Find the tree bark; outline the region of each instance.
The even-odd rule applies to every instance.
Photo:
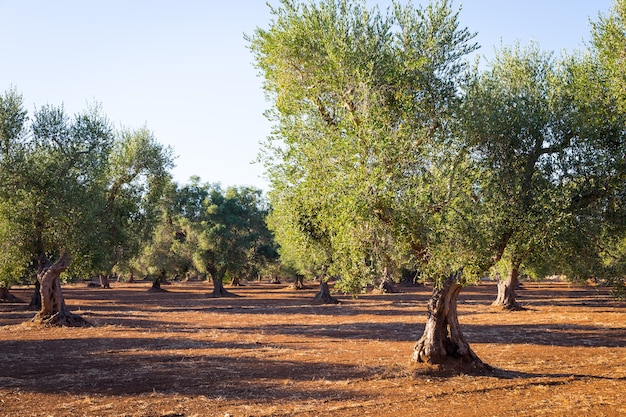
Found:
[[[331,295],[328,283],[322,276],[320,279],[320,284],[318,293],[314,296],[314,302],[320,304],[338,304],[339,300]]]
[[[31,297],[31,301],[27,307],[28,310],[37,311],[41,310],[42,305],[40,287],[40,283],[38,279],[35,282],[35,288],[33,293]]]
[[[459,362],[474,368],[488,368],[472,350],[461,331],[458,319],[457,305],[458,295],[463,287],[460,282],[461,272],[457,272],[449,276],[440,288],[435,288],[429,301],[427,320],[423,334],[414,347],[413,360],[417,362],[422,362],[435,365],[445,365],[449,363],[459,364]]]
[[[168,290],[162,289],[161,284],[165,283],[166,275],[166,274],[165,270],[161,270],[160,275],[156,277],[155,278],[149,291],[156,292],[165,292]]]
[[[493,306],[497,306],[509,311],[519,311],[525,309],[517,302],[515,290],[518,284],[519,270],[519,265],[513,264],[508,274],[506,279],[499,279],[497,284],[498,292],[497,298],[492,304]]]
[[[31,321],[33,323],[46,326],[60,326],[79,327],[90,326],[91,324],[80,316],[70,312],[66,306],[60,284],[60,274],[68,268],[70,261],[68,254],[64,254],[57,262],[42,269],[38,275],[38,280],[40,284],[41,304],[41,308]]]
[[[270,284],[281,284],[281,282],[278,276],[272,275],[270,279]]]
[[[233,297],[236,295],[224,289],[223,281],[224,273],[218,270],[214,269],[210,272],[212,278],[213,286],[213,291],[210,296],[213,298],[229,297]]]
[[[100,274],[99,277],[100,282],[100,286],[105,289],[111,289],[110,284],[108,276],[105,274]]]
[[[21,303],[22,301],[17,297],[10,293],[9,288],[5,287],[0,287],[0,302],[15,303]]]
[[[394,293],[396,292],[393,280],[389,271],[387,267],[384,267],[383,277],[378,287],[378,290],[382,293]]]
[[[305,288],[304,285],[304,275],[298,274],[296,274],[294,278],[293,282],[291,286],[294,290],[301,290]]]

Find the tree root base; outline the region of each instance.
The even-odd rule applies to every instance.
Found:
[[[324,296],[318,294],[314,297],[313,302],[315,304],[320,304],[318,305],[324,304],[328,305],[329,304],[340,304],[340,301],[336,298],[328,295]]]
[[[62,311],[51,315],[43,315],[37,314],[28,322],[26,324],[36,327],[93,327],[93,324],[88,321],[81,316],[67,311]]]
[[[489,365],[479,360],[468,362],[462,358],[448,357],[440,363],[436,363],[436,364],[412,361],[412,365],[411,367],[415,375],[438,377],[449,377],[461,375],[490,375],[494,373],[495,369]]]
[[[240,295],[224,290],[225,291],[215,292],[215,291],[209,294],[208,295],[209,298],[234,298],[241,297]]]
[[[526,308],[519,304],[503,304],[494,302],[492,305],[495,308],[504,311],[524,311],[529,310]]]

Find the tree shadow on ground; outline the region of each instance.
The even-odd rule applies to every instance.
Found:
[[[270,400],[342,396],[341,390],[333,385],[331,394],[324,381],[344,381],[374,377],[382,372],[380,368],[336,363],[322,360],[304,362],[297,360],[250,356],[246,353],[273,353],[289,347],[251,343],[232,343],[196,341],[183,338],[73,338],[38,341],[0,341],[0,359],[4,365],[0,369],[0,387],[45,393],[127,395],[148,394],[154,392],[242,399],[251,398]],[[310,389],[284,389],[289,380],[298,382],[319,381],[310,385]]]

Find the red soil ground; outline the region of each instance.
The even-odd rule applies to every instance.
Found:
[[[254,284],[232,289],[240,298],[209,299],[210,283],[175,283],[162,293],[148,292],[148,283],[128,284],[113,283],[110,291],[76,284],[63,286],[68,307],[96,325],[90,328],[32,328],[21,324],[34,315],[18,303],[0,303],[0,416],[139,416],[143,417],[266,416],[609,416],[626,415],[626,305],[612,299],[606,289],[555,283],[525,283],[518,300],[529,309],[517,313],[500,312],[489,305],[496,295],[495,284],[487,283],[467,288],[461,294],[459,305],[460,323],[475,352],[496,370],[490,374],[450,373],[444,375],[429,367],[409,362],[413,346],[423,330],[430,287],[400,288],[402,292],[388,295],[366,294],[356,299],[340,296],[340,305],[312,305],[315,286],[297,293],[284,285]],[[27,301],[33,288],[14,288],[10,292]]]

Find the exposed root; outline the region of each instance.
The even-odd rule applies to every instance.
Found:
[[[317,293],[314,298],[313,301],[314,304],[340,304],[340,301],[336,298],[328,294]]]
[[[67,310],[62,310],[52,315],[42,315],[38,313],[29,321],[32,325],[44,327],[91,327],[94,325],[81,316],[73,313]]]
[[[416,376],[440,377],[444,378],[462,375],[472,375],[476,376],[493,375],[497,370],[489,365],[481,361],[478,362],[468,363],[461,359],[449,357],[441,363],[434,364],[424,363],[412,363],[411,368]]]
[[[224,289],[223,289],[219,291],[214,291],[208,295],[211,298],[230,298],[241,297],[240,295],[230,292]]]

